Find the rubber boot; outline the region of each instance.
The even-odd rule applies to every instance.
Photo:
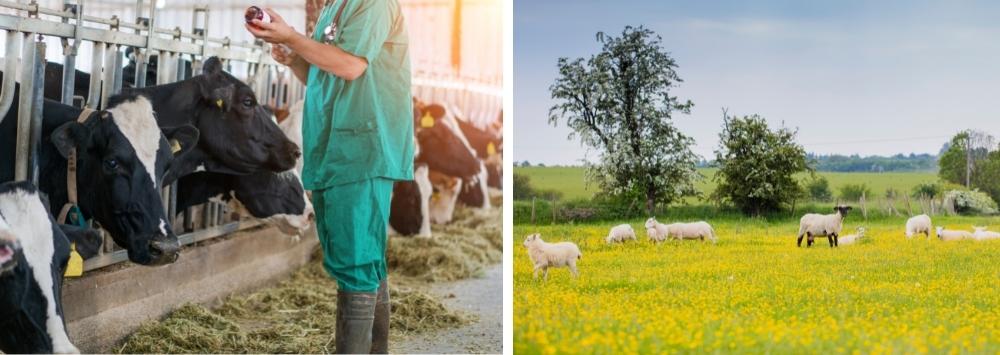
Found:
[[[374,322],[372,330],[372,345],[370,353],[375,354],[388,354],[388,344],[391,308],[387,280],[381,281],[377,294],[377,299],[374,316]]]
[[[335,352],[341,354],[352,354],[367,353],[372,347],[372,331],[377,293],[354,292],[338,291],[337,313],[336,317]]]

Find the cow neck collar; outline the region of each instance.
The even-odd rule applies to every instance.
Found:
[[[76,209],[77,219],[76,224],[81,226],[84,224],[82,214],[79,210],[78,203],[77,172],[77,150],[74,146],[70,151],[67,161],[67,194],[68,200],[61,210],[57,222],[60,224],[66,224],[68,216],[72,210]],[[84,108],[81,112],[76,121],[81,124],[85,123],[92,114],[97,111],[89,108]]]

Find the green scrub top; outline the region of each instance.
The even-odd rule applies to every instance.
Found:
[[[315,66],[310,66],[306,85],[303,124],[303,141],[304,161],[303,180],[305,189],[318,190],[342,184],[356,182],[374,178],[386,178],[392,180],[412,180],[414,151],[410,63],[408,51],[408,39],[399,5],[396,0],[332,0],[323,9],[316,23],[313,39],[322,42],[324,29],[331,24],[341,3],[347,1],[332,44],[349,53],[367,60],[368,66],[364,73],[353,81],[344,80]]]

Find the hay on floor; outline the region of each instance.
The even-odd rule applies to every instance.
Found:
[[[460,207],[455,211],[455,220],[450,225],[432,225],[432,238],[426,238],[393,236],[389,241],[387,255],[388,265],[392,273],[424,281],[448,281],[471,277],[480,273],[483,268],[501,261],[502,249],[501,208],[497,207],[487,211]]]
[[[145,323],[116,350],[121,353],[331,353],[334,349],[337,285],[322,269],[321,253],[317,252],[312,261],[279,285],[246,295],[229,297],[213,309],[194,304],[185,304],[162,320]],[[455,221],[448,225],[433,227],[434,238],[393,237],[389,241],[387,257],[390,271],[390,297],[392,304],[391,333],[394,338],[416,332],[422,332],[459,326],[471,321],[470,317],[449,310],[436,298],[419,290],[419,286],[429,281],[455,280],[476,275],[486,266],[500,262],[502,254],[501,208],[497,207],[488,211],[460,207],[456,210]]]
[[[185,304],[173,312],[163,320],[145,323],[116,351],[123,353],[327,353],[333,352],[336,311],[336,283],[326,275],[317,259],[295,273],[293,277],[276,286],[243,296],[229,297],[215,309],[193,304]],[[406,280],[401,280],[400,285],[392,284],[390,288],[392,307],[391,325],[393,337],[419,332],[459,326],[471,320],[467,317],[447,309],[434,297],[407,286]]]

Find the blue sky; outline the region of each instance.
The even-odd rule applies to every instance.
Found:
[[[564,1],[516,0],[514,4],[514,159],[551,164],[576,164],[588,154],[577,140],[568,141],[565,125],[554,127],[547,122],[548,108],[552,106],[548,88],[556,74],[555,64],[558,57],[588,57],[600,49],[594,38],[598,30],[617,35],[627,25],[643,25],[662,35],[664,46],[678,62],[678,73],[685,82],[674,92],[682,99],[689,99],[696,103],[691,115],[675,116],[674,123],[696,141],[695,152],[710,159],[717,144],[723,106],[736,115],[759,113],[772,124],[799,128],[799,140],[809,152],[848,154],[936,153],[948,138],[961,129],[977,128],[1000,136],[1000,2],[852,1],[821,2],[817,1]]]

